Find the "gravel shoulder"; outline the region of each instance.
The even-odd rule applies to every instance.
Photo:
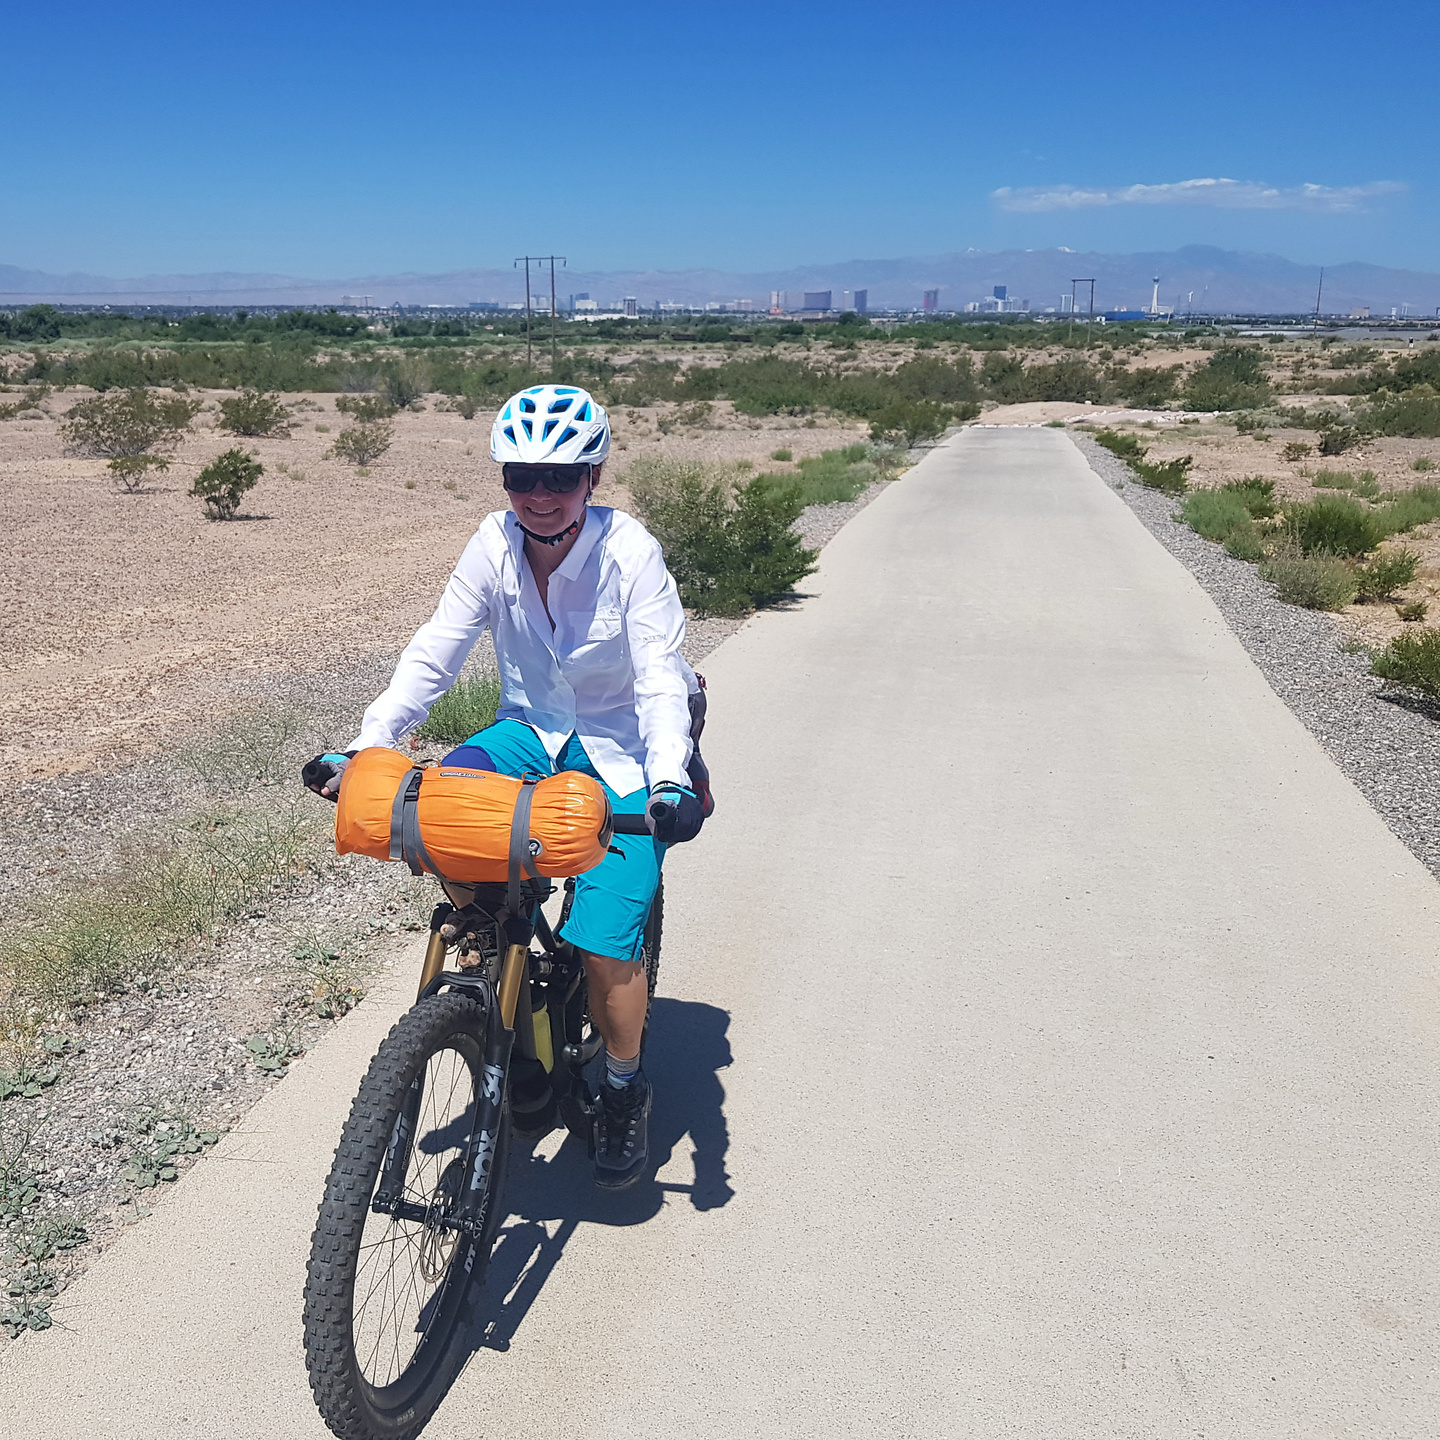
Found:
[[[1330,616],[1281,603],[1254,566],[1237,560],[1175,519],[1176,501],[1138,483],[1129,467],[1081,432],[1069,434],[1094,471],[1114,489],[1156,539],[1186,567],[1210,597],[1270,685],[1414,855],[1440,879],[1440,717],[1431,706],[1383,692],[1381,682],[1369,673],[1369,657],[1340,649],[1345,636]]]

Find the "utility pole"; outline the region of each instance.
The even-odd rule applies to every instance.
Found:
[[[1312,336],[1318,331],[1318,319],[1320,311],[1321,296],[1323,289],[1323,279],[1324,271],[1322,266],[1320,271],[1319,282],[1317,286],[1317,296],[1314,315],[1312,325]]]
[[[1086,337],[1086,350],[1090,348],[1090,337],[1093,324],[1094,304],[1094,289],[1095,281],[1094,277],[1072,278],[1072,297],[1070,331],[1073,332],[1073,317],[1075,309],[1076,287],[1082,283],[1090,285],[1089,300],[1089,306]],[[1067,332],[1067,341],[1070,336]]]
[[[526,291],[527,372],[532,368],[532,308],[530,276],[530,265],[532,260],[538,264],[548,262],[550,275],[550,320],[552,373],[557,363],[557,320],[555,266],[557,259],[563,267],[568,263],[565,256],[527,256],[517,257],[514,264],[517,268],[522,262],[525,267]]]

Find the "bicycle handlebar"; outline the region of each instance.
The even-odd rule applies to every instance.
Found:
[[[646,835],[651,833],[644,814],[614,814],[612,818],[614,834],[627,835]]]

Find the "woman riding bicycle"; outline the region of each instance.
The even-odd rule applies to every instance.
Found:
[[[456,762],[513,775],[581,770],[602,782],[616,814],[646,814],[651,836],[616,836],[603,863],[577,879],[574,902],[562,935],[583,954],[592,1017],[605,1045],[605,1079],[599,1087],[596,1184],[617,1189],[638,1179],[648,1160],[649,1083],[639,1068],[648,997],[640,946],[668,844],[694,838],[706,813],[692,785],[691,695],[699,692],[695,676],[681,655],[685,616],[658,543],[638,520],[618,510],[589,504],[611,444],[607,414],[583,388],[545,385],[524,389],[504,404],[492,427],[491,458],[500,464],[511,509],[486,516],[456,565],[435,613],[405,648],[388,688],[369,708],[349,754],[370,746],[395,747],[451,685],[487,625],[494,638],[503,693],[495,722],[455,751]],[[306,770],[311,789],[334,798],[348,756],[328,755]]]

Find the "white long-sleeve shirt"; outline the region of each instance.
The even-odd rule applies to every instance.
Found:
[[[503,692],[497,718],[517,718],[533,727],[553,761],[574,732],[603,781],[621,796],[664,781],[688,784],[686,768],[692,750],[687,696],[694,675],[679,652],[685,631],[684,612],[658,543],[635,517],[608,507],[589,506],[575,543],[548,581],[549,620],[523,549],[524,535],[511,511],[487,515],[456,565],[437,608],[403,652],[389,686],[366,711],[360,734],[349,747],[392,746],[423,721],[434,701],[450,687],[487,624],[493,632]]]

